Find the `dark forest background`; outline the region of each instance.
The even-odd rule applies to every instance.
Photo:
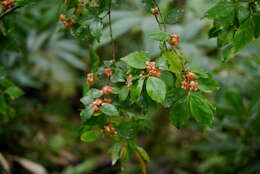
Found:
[[[63,1],[57,0],[45,0],[33,5],[19,9],[12,14],[5,17],[10,27],[6,30],[0,20],[0,82],[9,81],[22,89],[25,95],[11,101],[10,106],[4,105],[0,90],[0,173],[28,174],[131,174],[141,173],[133,158],[127,165],[127,170],[122,172],[118,165],[112,167],[108,150],[112,143],[106,139],[101,139],[96,143],[87,144],[80,141],[80,131],[81,123],[79,113],[82,106],[80,99],[82,95],[82,86],[85,82],[85,76],[89,69],[90,59],[88,55],[88,42],[74,39],[69,32],[58,19]],[[180,23],[169,26],[169,31],[180,35],[181,39],[180,48],[189,58],[192,65],[202,67],[213,72],[214,76],[221,85],[221,90],[208,97],[217,107],[214,124],[210,127],[205,127],[190,120],[186,126],[178,130],[168,123],[167,110],[160,110],[156,112],[151,108],[151,116],[153,120],[152,131],[147,135],[140,135],[138,140],[151,155],[152,162],[148,164],[148,174],[255,174],[260,173],[260,95],[260,39],[256,40],[249,44],[234,58],[228,62],[223,62],[220,57],[215,39],[208,39],[208,31],[211,25],[210,21],[201,18],[207,9],[214,4],[217,0],[161,0],[160,5],[165,12],[170,8],[176,7],[185,8],[185,14]],[[147,50],[152,57],[159,54],[156,43],[148,38],[148,34],[158,28],[153,16],[145,12],[145,8],[140,0],[125,0],[122,4],[117,6],[112,13],[113,34],[116,38],[117,56],[119,58],[135,50]],[[101,42],[94,46],[103,60],[109,60],[112,54],[108,28],[104,28]]]

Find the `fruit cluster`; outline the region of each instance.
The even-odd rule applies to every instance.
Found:
[[[157,67],[156,62],[151,61],[147,61],[146,63],[145,61],[146,67],[146,73],[147,73],[146,75],[144,71],[143,70],[140,74],[140,76],[156,77],[160,77],[161,76],[161,72],[162,70],[156,67],[156,65]]]
[[[196,75],[192,72],[189,71],[185,73],[185,80],[183,80],[181,86],[184,90],[191,91],[197,91],[198,89],[198,82],[194,81],[195,79],[196,81]]]
[[[91,105],[91,107],[95,108],[95,111],[100,111],[99,105],[100,106],[108,103],[112,103],[112,99],[103,99],[97,98]],[[88,73],[87,76],[86,83],[91,86],[94,85],[94,74],[92,73]],[[106,95],[112,94],[112,86],[104,86],[101,91],[102,91],[103,94]],[[110,68],[106,68],[104,71],[104,75],[106,75],[108,77],[112,76],[112,70]]]
[[[173,34],[169,36],[171,37],[170,38],[172,39],[168,40],[168,42],[171,46],[175,46],[178,45],[179,41],[180,43],[180,37],[178,35],[174,34]]]
[[[157,67],[156,62],[151,62],[153,61],[150,62],[148,61],[144,64],[146,64],[146,71],[148,74],[148,76],[156,77],[160,77],[161,73],[162,70],[156,67],[156,65]]]
[[[126,86],[130,89],[132,85],[132,77],[133,79],[132,74],[129,74],[127,78],[127,81],[125,83]]]
[[[61,22],[62,20],[63,23],[65,28],[69,29],[73,27],[72,26],[76,23],[74,19],[67,18],[67,16],[63,14],[60,14],[59,18]]]
[[[6,0],[2,2],[0,2],[0,3],[5,9],[9,8],[14,5],[14,0]]]
[[[87,81],[86,79],[87,84],[91,86],[92,85],[94,84],[94,74],[92,73],[88,73],[87,76]]]
[[[108,133],[113,135],[117,134],[117,132],[113,125],[112,124],[108,124],[110,125],[104,126],[104,130]]]
[[[95,101],[91,104],[89,105],[94,108],[96,112],[100,111],[100,110],[99,106],[106,105],[104,104],[112,103],[112,99],[101,99],[99,98],[95,99]]]
[[[88,73],[87,76],[86,83],[91,86],[94,84],[94,74],[92,73]],[[104,74],[106,77],[110,77],[114,74],[113,73],[112,69],[108,68],[105,68],[104,70]],[[107,93],[103,91],[105,95]],[[107,89],[109,88],[105,88],[105,90]]]

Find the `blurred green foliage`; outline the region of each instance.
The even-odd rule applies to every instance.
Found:
[[[85,74],[91,64],[89,42],[75,40],[67,30],[63,30],[62,23],[57,20],[63,8],[63,0],[44,0],[19,9],[0,21],[0,60],[1,66],[0,81],[0,152],[4,157],[14,173],[28,173],[31,165],[22,165],[15,156],[26,158],[45,168],[50,173],[56,174],[107,173],[141,173],[131,161],[127,165],[127,171],[121,172],[117,167],[111,167],[111,162],[106,154],[111,145],[110,141],[105,139],[93,144],[85,144],[79,141],[80,125],[79,110],[83,106],[79,103]],[[151,155],[152,160],[148,167],[148,173],[199,174],[207,173],[212,174],[224,173],[258,174],[260,170],[260,151],[259,147],[260,141],[260,68],[260,43],[259,39],[247,44],[230,62],[224,63],[219,59],[219,52],[216,39],[208,39],[208,31],[212,25],[210,21],[200,19],[205,13],[218,0],[161,0],[160,5],[164,14],[174,7],[184,8],[184,16],[179,23],[168,26],[170,32],[179,34],[182,39],[180,47],[184,54],[190,58],[192,66],[205,68],[213,72],[214,76],[221,85],[221,90],[213,95],[206,95],[217,107],[217,114],[211,128],[205,128],[197,124],[194,120],[190,120],[187,126],[179,130],[167,124],[168,110],[160,110],[157,114],[154,108],[150,107],[149,112],[153,121],[149,136],[139,135],[139,141]],[[149,55],[153,57],[158,55],[156,43],[147,37],[157,28],[156,21],[148,13],[140,0],[128,0],[115,8],[112,14],[113,33],[116,38],[117,52],[119,58],[134,50],[147,50]],[[94,43],[94,47],[101,56],[102,60],[110,59],[112,55],[108,28],[106,23],[99,43]],[[1,157],[0,162],[0,172],[8,172]],[[6,105],[10,106],[8,110],[5,110]]]

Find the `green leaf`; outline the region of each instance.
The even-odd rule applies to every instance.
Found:
[[[120,160],[123,162],[125,162],[129,160],[132,154],[132,151],[128,145],[123,145],[125,146],[122,146],[120,153]]]
[[[123,71],[118,69],[114,69],[116,70],[114,71],[112,76],[111,77],[111,82],[116,83],[121,82],[125,82],[125,80],[124,76],[125,76]]]
[[[91,62],[90,61],[91,67],[91,69],[94,71],[96,71],[98,68],[100,64],[100,59],[96,52],[92,49],[89,50],[89,55]]]
[[[142,77],[138,80],[137,84],[132,87],[131,94],[131,99],[134,101],[138,100],[137,99],[140,95],[143,88],[143,86],[145,78],[143,77]]]
[[[149,77],[146,83],[146,89],[149,96],[155,101],[159,103],[163,103],[164,99],[165,101],[166,91],[167,93],[166,85],[163,80],[160,79],[155,77]]]
[[[166,51],[168,52],[164,52],[163,55],[166,59],[168,62],[169,66],[169,70],[174,73],[179,73],[183,70],[182,63],[180,58],[175,52],[171,51]]]
[[[126,100],[127,96],[128,98],[129,90],[127,86],[123,86],[120,90],[119,93],[119,100],[122,101]]]
[[[71,32],[72,36],[73,36],[78,39],[80,40],[84,40],[91,36],[90,32],[87,26],[83,25],[83,22],[82,25],[77,25],[73,26]]]
[[[218,36],[218,34],[222,31],[219,27],[213,26],[208,32],[208,34],[209,38],[213,38]]]
[[[90,89],[89,85],[86,83],[83,85],[83,96],[86,96],[88,93]]]
[[[165,83],[167,87],[167,89],[169,89],[174,88],[176,79],[175,78],[171,72],[167,71],[162,71],[160,77]]]
[[[126,62],[119,60],[115,63],[116,69],[117,70],[118,69],[122,71],[122,72],[126,72],[128,68],[128,66]]]
[[[219,83],[213,79],[214,78],[210,75],[208,76],[211,78],[199,78],[198,81],[199,85],[199,89],[204,92],[209,93],[216,91],[220,89]]]
[[[93,142],[97,140],[97,139],[101,137],[102,133],[101,131],[95,130],[92,130],[84,132],[81,136],[81,141],[86,142]]]
[[[89,26],[89,27],[91,31],[92,36],[96,37],[94,38],[97,39],[99,42],[100,40],[100,38],[102,34],[103,25],[102,24],[100,21],[93,21]]]
[[[230,60],[230,59],[234,58],[235,54],[236,55],[232,46],[232,44],[228,44],[220,48],[220,56],[221,60],[226,61]]]
[[[212,106],[206,101],[201,97],[197,95],[193,94],[192,93],[189,97],[189,100],[190,110],[192,114],[196,120],[197,121],[205,125],[211,125],[213,122],[214,116],[213,118],[213,113]]]
[[[93,116],[90,119],[84,120],[83,119],[84,123],[84,128],[85,126],[86,130],[89,130],[90,128],[97,127],[103,129],[105,125],[106,127],[108,123],[108,119],[107,115],[101,114]]]
[[[116,143],[110,148],[109,152],[111,153],[112,157],[112,165],[115,165],[118,160],[119,160],[120,156],[120,151],[122,147],[122,143]]]
[[[99,1],[99,5],[100,9],[103,9],[109,6],[110,0],[101,0],[103,1]]]
[[[117,109],[114,105],[110,104],[105,104],[100,107],[100,108],[103,113],[110,116],[119,116],[119,113]]]
[[[168,90],[166,96],[165,103],[164,101],[164,106],[168,108],[172,106],[173,104],[174,103],[181,99],[181,98],[185,97],[185,91],[181,88],[172,88]]]
[[[119,135],[125,139],[133,139],[137,134],[138,128],[135,122],[133,121],[128,121],[120,123],[120,125],[115,129],[117,130]]]
[[[92,96],[88,95],[89,96],[85,96],[79,100],[85,105],[88,105],[92,103],[93,101],[93,100]]]
[[[184,9],[178,8],[174,8],[170,10],[169,11],[167,15],[166,14],[164,21],[166,22],[164,23],[170,24],[174,24],[176,23],[183,17],[184,13]]]
[[[243,6],[239,6],[238,13],[239,24],[241,24],[249,17],[250,13],[249,9]]]
[[[138,165],[141,170],[143,174],[147,174],[147,167],[143,159],[139,153],[138,152],[134,153],[136,154],[136,158],[138,163]]]
[[[204,69],[196,67],[191,67],[190,70],[194,73],[196,73],[199,77],[204,78],[210,78],[210,75],[208,71]]]
[[[230,29],[232,28],[229,28],[221,30],[221,32],[219,32],[217,40],[217,46],[220,47],[221,47],[228,44],[228,43],[232,42],[234,34],[233,30]]]
[[[235,10],[233,10],[229,15],[225,16],[219,16],[218,18],[214,19],[214,25],[216,28],[221,30],[226,29],[230,29],[232,32],[232,27],[233,27],[236,21],[234,20],[236,16]]]
[[[111,61],[107,60],[106,60],[102,63],[104,63],[105,67],[111,67],[113,64],[114,63],[110,60]]]
[[[120,89],[116,87],[112,87],[112,94],[119,94],[120,90]]]
[[[180,99],[171,106],[170,113],[170,120],[172,124],[178,128],[179,128],[185,124],[188,120],[189,116],[189,105],[187,97],[185,97]]]
[[[148,154],[145,150],[146,149],[144,149],[141,147],[138,146],[136,147],[137,151],[146,162],[150,162],[150,158]]]
[[[86,108],[81,111],[80,115],[83,120],[87,120],[87,119],[91,118],[91,117],[93,114],[95,110],[93,107],[89,106],[86,107]]]
[[[15,85],[4,76],[0,76],[0,88],[4,89],[8,89],[6,88],[11,87]]]
[[[249,43],[254,37],[254,26],[253,21],[251,17],[249,17],[238,29],[238,30],[235,34],[233,42],[234,51],[236,52],[240,50],[245,47],[247,43]]]
[[[149,59],[149,58],[146,57],[143,53],[135,52],[134,52],[123,58],[120,59],[124,61],[128,64],[128,65],[134,68],[139,69],[145,69],[146,67],[146,66],[145,62],[150,60]]]
[[[206,16],[205,17],[212,19],[217,19],[225,17],[230,16],[231,13],[233,13],[235,8],[234,7],[234,3],[226,1],[221,1],[215,5],[206,12]]]
[[[8,88],[5,90],[5,93],[9,95],[11,98],[11,99],[15,99],[23,95],[24,94],[22,90],[19,88],[15,86],[12,86]]]
[[[154,7],[154,5],[152,1],[150,0],[142,0],[142,3],[144,3],[146,11],[150,13],[152,7],[153,9]]]
[[[163,41],[171,40],[170,39],[170,35],[168,33],[161,31],[154,31],[153,33],[149,34],[149,37],[154,40]]]
[[[87,95],[89,95],[93,98],[98,98],[102,96],[103,95],[102,91],[98,89],[93,88],[91,89],[90,89]]]
[[[163,56],[159,57],[157,60],[156,58],[156,63],[159,69],[164,70],[168,70],[168,66],[166,58]]]

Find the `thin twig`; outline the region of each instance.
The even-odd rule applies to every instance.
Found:
[[[155,18],[157,22],[160,29],[161,30],[162,30],[161,25],[161,23],[157,16],[155,14]]]
[[[156,0],[152,0],[155,6],[158,8],[160,17],[161,18],[161,22],[160,23],[158,19],[157,23],[158,21],[158,24],[163,24],[164,31],[166,31],[167,27],[166,29],[166,25],[163,17],[160,9],[159,5]],[[157,16],[156,17],[157,19]]]
[[[110,0],[109,7],[108,16],[109,14],[109,22],[110,36],[112,41],[113,53],[113,59],[115,62],[116,58],[115,53],[116,51],[114,38],[113,40],[112,24],[111,19],[111,14],[112,0]]]
[[[152,0],[154,4],[158,9],[159,11],[159,15],[161,19],[161,22],[159,19],[157,15],[155,15],[155,18],[159,26],[159,29],[162,31],[161,23],[163,25],[163,29],[165,33],[167,29],[166,26],[165,21],[164,20],[159,6],[156,0]],[[166,50],[168,50],[167,47],[167,45],[165,41],[163,41],[163,44]]]
[[[1,14],[0,15],[0,20],[6,16],[7,15],[11,13],[17,9],[21,7],[22,6],[15,6],[13,7],[8,9]]]
[[[109,11],[102,17],[99,18],[102,20],[109,15]]]

